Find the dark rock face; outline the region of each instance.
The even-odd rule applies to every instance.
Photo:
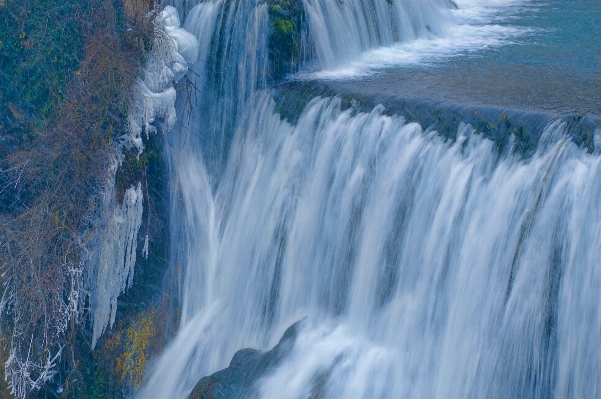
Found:
[[[189,399],[218,399],[251,398],[257,396],[255,383],[268,372],[279,365],[292,349],[299,331],[302,327],[304,321],[299,321],[287,329],[279,343],[271,350],[265,352],[248,348],[239,350],[233,357],[228,368],[201,379],[190,394]]]
[[[306,27],[306,19],[303,6],[301,0],[268,0],[270,25],[269,46],[269,55],[271,67],[271,78],[275,81],[279,81],[287,74],[296,70],[300,65],[303,55],[302,41],[303,31]]]

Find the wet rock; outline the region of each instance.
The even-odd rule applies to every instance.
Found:
[[[221,399],[248,398],[256,395],[256,382],[268,372],[279,365],[292,349],[299,331],[304,321],[300,320],[288,328],[279,342],[274,348],[268,351],[263,351],[247,348],[239,350],[233,357],[228,367],[200,380],[190,394],[189,399]]]
[[[300,65],[300,60],[302,56],[302,35],[303,29],[306,29],[306,19],[303,6],[302,1],[298,0],[270,0],[267,2],[269,9],[270,28],[269,43],[269,54],[271,69],[271,76],[274,81],[279,81],[287,74],[295,71]]]

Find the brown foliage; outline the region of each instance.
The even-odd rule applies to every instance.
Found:
[[[60,350],[69,318],[68,299],[70,291],[74,289],[70,275],[74,267],[80,266],[83,243],[79,241],[80,233],[86,229],[85,220],[106,179],[109,150],[116,139],[127,131],[127,109],[132,84],[139,73],[146,45],[152,38],[152,24],[144,17],[150,8],[149,2],[141,0],[124,0],[124,8],[126,13],[125,26],[119,26],[113,3],[108,0],[90,0],[88,15],[83,15],[84,33],[84,58],[74,75],[56,114],[46,126],[52,127],[36,133],[37,137],[31,146],[9,156],[9,173],[16,192],[13,209],[0,217],[0,264],[4,273],[2,280],[5,291],[3,303],[5,329],[13,333],[11,345],[20,357],[30,356],[27,351],[34,351],[34,357],[42,359]]]

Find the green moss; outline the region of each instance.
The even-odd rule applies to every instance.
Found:
[[[301,42],[302,28],[305,18],[304,11],[301,0],[268,0],[270,24],[269,52],[272,76],[273,80],[277,81],[282,79],[288,73],[293,72],[298,65],[301,54]]]
[[[23,131],[26,139],[30,139],[34,128],[43,126],[46,119],[52,116],[63,96],[63,92],[72,73],[78,68],[82,55],[83,38],[79,18],[87,3],[83,0],[67,2],[60,0],[7,0],[0,8],[0,86],[2,90],[0,97],[0,124],[8,133]]]
[[[101,355],[97,350],[93,355],[94,361],[84,367],[83,378],[83,382],[81,385],[81,393],[83,397],[94,399],[105,398],[108,391],[108,383],[109,377],[106,370],[101,366],[102,364],[99,358]]]
[[[274,34],[280,36],[287,35],[291,35],[293,32],[293,25],[291,21],[282,19],[275,19],[274,22],[274,28],[275,30]]]

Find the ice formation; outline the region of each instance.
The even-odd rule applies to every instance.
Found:
[[[141,181],[126,190],[122,202],[118,203],[115,183],[117,170],[124,159],[123,148],[137,149],[138,157],[144,150],[142,133],[148,135],[157,131],[156,122],[161,122],[162,132],[168,132],[176,121],[175,108],[176,91],[173,84],[184,76],[188,69],[188,63],[194,62],[198,55],[198,43],[195,37],[180,27],[179,17],[174,7],[167,6],[155,20],[154,43],[147,62],[144,79],[138,79],[134,85],[132,97],[128,115],[129,133],[122,137],[116,145],[110,159],[106,182],[94,213],[89,219],[92,227],[88,233],[86,261],[85,282],[88,292],[93,335],[92,348],[106,328],[114,323],[116,314],[118,296],[132,285],[136,255],[139,230],[142,222],[143,206],[143,194]],[[148,256],[148,237],[146,236],[142,250],[144,256]]]
[[[194,63],[198,56],[198,41],[194,35],[181,28],[178,14],[175,8],[167,5],[155,20],[155,38],[153,48],[148,58],[144,79],[138,79],[134,86],[133,99],[128,116],[130,129],[130,134],[124,138],[127,146],[137,148],[139,154],[143,152],[142,132],[147,134],[156,132],[156,128],[152,125],[158,117],[163,121],[163,130],[169,131],[175,122],[176,117],[174,108],[176,93],[173,83],[182,78],[188,70],[188,64]]]
[[[93,334],[92,341],[93,346],[109,324],[113,324],[116,313],[118,296],[132,285],[137,246],[137,238],[142,219],[143,209],[143,196],[141,182],[125,191],[122,203],[118,203],[116,197],[115,180],[116,172],[123,159],[120,149],[116,150],[111,156],[108,174],[108,180],[104,188],[96,214],[90,218],[93,225],[88,240],[86,266],[86,280],[85,285],[88,291]]]
[[[107,222],[101,238],[100,248],[97,254],[94,286],[96,301],[92,302],[94,311],[93,336],[92,345],[94,346],[97,340],[104,331],[108,324],[112,325],[115,319],[117,304],[117,297],[127,288],[131,286],[133,279],[134,266],[136,261],[137,237],[142,218],[143,208],[142,204],[143,198],[140,182],[136,187],[132,186],[126,191],[122,204],[117,204],[112,210],[110,205],[105,207],[107,213],[103,219]]]

